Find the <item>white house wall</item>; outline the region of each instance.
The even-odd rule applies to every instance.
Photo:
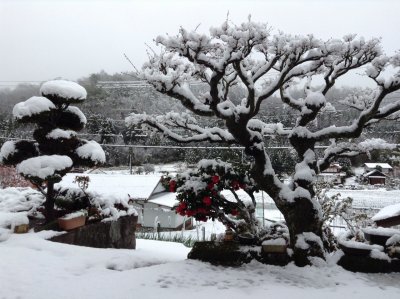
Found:
[[[145,227],[155,227],[156,217],[162,228],[175,228],[182,224],[185,218],[179,215],[178,215],[173,211],[166,207],[161,207],[155,204],[151,203],[144,203],[144,209],[141,210],[139,214],[140,215],[138,220],[140,224]]]

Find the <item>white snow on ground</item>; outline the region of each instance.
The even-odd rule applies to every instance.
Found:
[[[7,240],[0,243],[0,256],[5,258],[0,258],[0,282],[1,298],[17,298],[32,299],[55,298],[61,299],[68,298],[113,298],[117,299],[128,298],[164,299],[195,298],[307,298],[346,298],[359,299],[374,298],[397,299],[400,293],[400,273],[384,274],[364,274],[348,272],[337,266],[331,265],[299,268],[291,264],[285,267],[266,265],[255,262],[237,268],[214,266],[207,263],[185,259],[189,250],[181,244],[144,240],[137,240],[137,250],[98,249],[55,243],[43,239],[46,235],[51,236],[50,231],[36,234],[32,233],[21,235],[14,234]]]
[[[90,180],[87,191],[95,192],[104,196],[109,195],[118,198],[128,198],[128,193],[131,198],[140,199],[146,199],[150,196],[160,179],[161,175],[130,175],[128,174],[124,175],[119,173],[113,174],[91,174],[69,173],[63,177],[61,182],[55,185],[57,186],[77,188],[78,186],[74,181],[76,176],[89,176]]]
[[[340,193],[342,198],[351,197],[353,200],[353,207],[358,208],[371,208],[380,209],[386,206],[398,203],[400,203],[400,190],[394,190],[388,191],[384,189],[368,190],[350,190],[336,189],[332,189],[327,192],[327,196],[331,196],[335,194]]]

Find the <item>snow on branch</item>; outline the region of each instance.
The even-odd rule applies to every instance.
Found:
[[[164,134],[167,137],[177,142],[185,143],[202,141],[234,143],[237,140],[226,130],[218,127],[204,128],[197,124],[197,120],[187,113],[178,113],[170,112],[165,115],[157,116],[142,114],[132,114],[125,119],[126,126],[135,126],[142,125],[145,129],[148,128],[152,129]],[[187,136],[184,136],[176,132],[182,132],[178,129],[183,129],[187,133],[191,134]]]
[[[324,152],[324,156],[322,160],[318,161],[318,167],[319,171],[323,171],[325,169],[329,167],[331,161],[337,157],[349,157],[358,155],[362,153],[369,155],[371,151],[376,150],[391,150],[395,149],[398,145],[388,143],[384,140],[379,138],[371,138],[358,143],[348,142],[341,142],[337,144],[335,140],[331,140],[331,144]]]
[[[189,81],[195,78],[199,68],[195,68],[188,60],[173,53],[162,53],[162,54],[151,57],[150,61],[144,64],[141,72],[140,77],[155,87],[156,90],[166,94],[181,101],[184,106],[194,112],[201,115],[213,115],[210,107],[194,95],[189,86]]]
[[[391,57],[383,55],[375,58],[368,67],[366,71],[367,76],[374,80],[378,85],[385,89],[392,91],[396,90],[400,88],[400,52],[398,52]]]
[[[263,136],[271,136],[273,137],[277,135],[283,136],[284,135],[289,135],[291,131],[284,128],[283,124],[281,123],[266,123],[258,119],[250,119],[247,125],[247,129],[252,131],[254,132],[258,132]]]
[[[335,83],[338,78],[344,75],[351,70],[356,69],[368,64],[378,57],[382,56],[382,51],[379,38],[373,38],[366,41],[363,37],[357,38],[355,34],[349,34],[344,36],[342,40],[334,39],[325,44],[325,51],[332,53],[324,59],[324,64],[326,68],[324,75],[326,85],[323,92],[325,94]]]
[[[338,127],[334,126],[331,126],[309,134],[309,137],[317,141],[335,138],[354,138],[359,137],[363,129],[376,119],[387,118],[394,114],[400,110],[400,104],[396,103],[386,105],[380,108],[380,106],[387,95],[399,89],[400,89],[400,84],[395,89],[392,84],[389,89],[381,87],[372,94],[375,97],[373,98],[367,94],[364,99],[368,98],[368,102],[369,107],[362,110],[358,117],[351,125]],[[359,100],[358,105],[361,105]]]

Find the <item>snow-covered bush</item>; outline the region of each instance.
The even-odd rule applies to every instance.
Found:
[[[40,90],[42,96],[36,96],[15,105],[13,109],[13,116],[19,122],[37,124],[33,134],[34,141],[8,141],[4,143],[0,151],[0,163],[7,165],[16,165],[17,172],[37,187],[46,197],[45,207],[46,211],[45,215],[47,223],[54,219],[54,184],[60,181],[62,177],[74,166],[94,166],[105,162],[105,155],[100,145],[93,141],[84,140],[77,137],[76,132],[81,130],[85,127],[87,120],[79,108],[70,104],[81,103],[86,99],[86,90],[78,84],[70,81],[60,80],[54,80],[43,83]]]
[[[230,228],[239,234],[250,234],[254,237],[258,237],[259,229],[258,223],[255,216],[255,209],[256,203],[253,193],[258,190],[254,183],[250,178],[246,169],[234,168],[231,164],[217,160],[204,160],[199,161],[196,170],[190,170],[182,174],[178,174],[176,178],[164,178],[163,183],[167,190],[178,193],[177,198],[180,203],[175,209],[178,214],[193,217],[197,220],[202,221],[206,221],[209,219],[217,219]],[[244,201],[237,193],[241,188],[248,194],[250,201]],[[227,199],[221,192],[228,189],[233,195],[234,200]]]

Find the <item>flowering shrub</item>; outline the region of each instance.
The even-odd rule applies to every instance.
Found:
[[[175,178],[164,178],[164,186],[171,192],[178,192],[177,198],[180,204],[175,207],[176,213],[185,216],[193,217],[199,221],[213,220],[217,219],[234,230],[239,233],[246,233],[256,234],[258,229],[254,213],[256,203],[253,195],[257,188],[253,180],[249,178],[248,171],[244,168],[234,167],[230,164],[217,160],[201,160],[198,165],[196,170],[187,172],[179,175]],[[247,201],[239,197],[237,193],[240,189],[244,190],[248,195],[251,200]],[[230,191],[235,200],[228,200],[222,193],[223,190]]]

